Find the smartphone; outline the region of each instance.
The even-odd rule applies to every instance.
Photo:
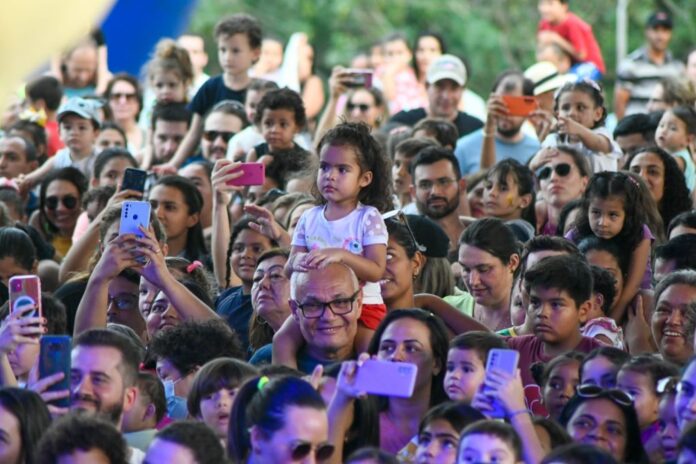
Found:
[[[517,350],[507,349],[491,349],[489,352],[486,365],[486,372],[490,372],[492,370],[500,370],[510,374],[514,374],[519,362],[519,353]],[[505,412],[502,406],[497,401],[493,400],[491,403],[492,409],[490,412],[486,412],[487,415],[493,418],[505,418]],[[484,393],[486,392],[486,388],[484,386]]]
[[[63,372],[64,376],[61,381],[49,387],[47,391],[53,391],[70,390],[71,358],[71,337],[64,335],[46,335],[41,338],[40,343],[39,368],[39,377],[44,378],[59,372]],[[50,402],[59,407],[70,407],[70,397],[61,399]]]
[[[538,108],[536,99],[532,96],[515,96],[505,95],[501,97],[508,109],[508,114],[511,116],[520,116],[524,117],[528,116]]]
[[[143,226],[146,230],[149,226],[150,216],[150,211],[151,207],[149,202],[143,201],[124,201],[122,205],[122,210],[119,231],[119,235],[128,234],[134,234],[139,237],[144,236],[139,227],[139,226]]]
[[[133,190],[141,192],[144,192],[145,184],[148,174],[146,171],[140,169],[132,168],[127,168],[125,171],[121,186],[121,190]]]
[[[243,163],[237,168],[230,171],[231,173],[242,169],[243,173],[242,176],[227,182],[228,185],[241,186],[263,185],[265,182],[265,164],[256,162],[251,163]]]
[[[346,69],[344,72],[351,75],[351,79],[344,82],[344,85],[348,87],[355,88],[363,87],[367,89],[372,88],[373,71],[369,69],[354,69]]]
[[[369,394],[407,398],[411,396],[414,390],[417,372],[417,365],[409,363],[372,360],[367,360],[358,368],[353,388],[358,391],[365,392]]]
[[[36,305],[36,310],[24,314],[24,317],[41,317],[42,313],[41,304],[41,285],[40,278],[35,275],[12,276],[9,281],[9,297],[11,312],[15,313],[22,307],[28,305]]]

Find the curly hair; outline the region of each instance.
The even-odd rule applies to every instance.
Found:
[[[362,173],[372,171],[372,182],[360,191],[358,200],[364,204],[375,207],[381,212],[393,210],[392,191],[392,183],[390,162],[376,139],[371,135],[369,126],[363,123],[353,123],[344,122],[329,130],[320,140],[316,150],[320,154],[325,146],[344,147],[351,147],[355,153],[357,161]],[[327,203],[321,195],[315,182],[312,192],[320,203]]]
[[[265,110],[278,110],[280,109],[292,111],[294,115],[294,120],[298,129],[302,129],[306,125],[307,121],[305,109],[301,96],[296,92],[288,88],[280,88],[282,89],[268,91],[261,99],[258,104],[254,119],[254,124],[261,125]]]
[[[584,79],[574,82],[569,82],[562,86],[557,92],[554,99],[554,113],[558,113],[559,107],[558,107],[561,96],[565,93],[569,92],[578,91],[586,94],[591,97],[596,107],[602,108],[602,116],[594,125],[591,129],[593,129],[604,126],[608,113],[605,104],[605,100],[602,88],[599,83],[588,79]]]

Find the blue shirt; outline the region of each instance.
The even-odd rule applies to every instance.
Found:
[[[241,286],[228,288],[216,299],[215,309],[216,313],[221,316],[238,335],[244,351],[248,350],[249,343],[249,323],[253,310],[251,302],[251,295],[244,295]]]
[[[455,155],[458,161],[463,175],[473,174],[480,170],[480,159],[483,142],[483,128],[458,139],[455,151]],[[540,148],[540,143],[535,138],[523,133],[523,138],[518,142],[512,143],[506,142],[495,136],[496,161],[512,158],[524,165]]]
[[[320,364],[326,367],[340,361],[323,361],[310,356],[305,348],[301,348],[297,354],[297,362],[298,370],[307,374],[311,374],[316,366]],[[272,344],[268,344],[259,348],[254,354],[249,361],[249,363],[255,366],[262,366],[267,364],[271,364],[272,356]]]
[[[240,90],[233,90],[224,85],[223,75],[218,75],[207,80],[199,89],[193,99],[188,105],[188,109],[193,112],[203,116],[217,103],[224,100],[234,100],[244,104],[246,96],[246,89]]]

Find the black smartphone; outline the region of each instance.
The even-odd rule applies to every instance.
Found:
[[[146,179],[147,179],[147,172],[143,170],[134,168],[127,168],[125,171],[124,176],[122,181],[121,190],[133,190],[141,192],[144,192]]]
[[[47,391],[55,391],[70,390],[71,360],[71,337],[63,335],[48,335],[41,337],[40,344],[39,369],[39,377],[44,378],[59,372],[63,372],[64,376],[61,381],[49,387]],[[70,407],[70,396],[57,400],[51,401],[52,404],[61,407]]]

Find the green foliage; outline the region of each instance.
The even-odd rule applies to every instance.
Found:
[[[346,65],[355,54],[368,51],[371,44],[393,31],[403,32],[413,40],[419,31],[432,30],[440,32],[447,41],[448,51],[466,59],[471,69],[470,87],[479,94],[486,95],[497,73],[509,67],[522,69],[534,63],[535,33],[539,17],[535,0],[199,0],[199,6],[194,16],[191,29],[211,39],[214,24],[220,17],[237,12],[246,12],[260,18],[266,33],[287,40],[293,32],[302,31],[307,33],[315,49],[316,68],[319,75],[327,77],[333,65],[341,64]],[[695,18],[696,0],[632,0],[629,5],[629,25],[628,52],[643,44],[643,29],[646,18],[658,6],[672,10],[675,22],[674,36],[671,49],[680,57],[684,57],[688,49],[696,44],[696,29],[692,28]],[[570,9],[591,24],[602,49],[607,68],[606,82],[611,89],[616,69],[616,0],[572,0]],[[211,71],[216,72],[215,44],[208,38],[208,50],[211,55]]]

